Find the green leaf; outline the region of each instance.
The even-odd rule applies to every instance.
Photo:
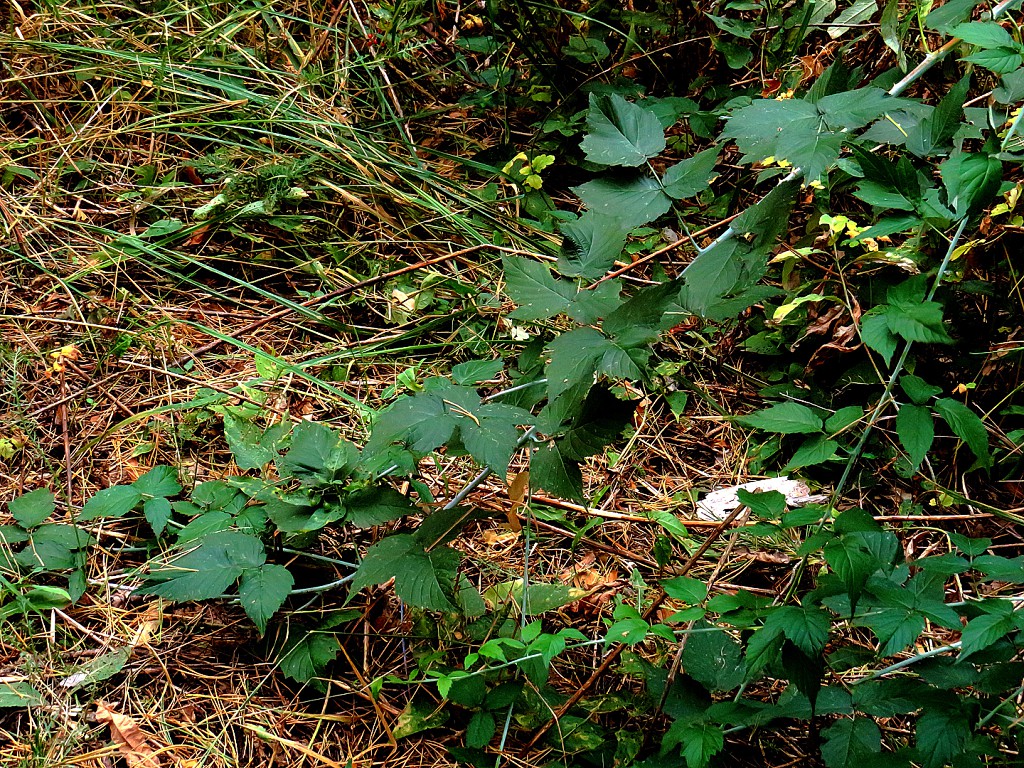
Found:
[[[570,282],[556,279],[547,265],[538,262],[515,256],[504,256],[502,259],[507,293],[518,306],[510,316],[517,319],[535,321],[549,318],[563,312],[568,308],[577,292],[576,286]]]
[[[300,683],[305,683],[323,673],[340,651],[340,645],[336,634],[312,631],[289,641],[279,659],[279,667],[286,676]]]
[[[1015,44],[1013,39],[1007,30],[994,21],[986,21],[984,22],[970,22],[957,25],[948,31],[950,36],[958,38],[967,43],[984,48],[994,48],[1002,46],[1012,48]]]
[[[125,647],[102,654],[79,666],[63,681],[62,685],[74,690],[84,685],[94,684],[108,679],[121,671],[129,659],[132,651]]]
[[[395,582],[395,591],[401,599],[412,606],[431,610],[453,612],[457,610],[452,600],[460,557],[456,551],[446,547],[438,547],[427,553],[418,539],[408,534],[391,535],[370,547],[354,577],[351,590],[352,596],[367,586],[382,584],[394,578]]]
[[[897,415],[896,424],[897,434],[900,442],[906,451],[915,470],[918,468],[930,449],[934,439],[934,426],[931,411],[927,408],[919,405],[905,404],[900,409]]]
[[[41,693],[27,682],[0,682],[0,708],[16,708],[37,706],[43,704],[43,698]]]
[[[591,93],[587,124],[589,130],[580,145],[589,161],[605,165],[636,167],[664,151],[666,144],[663,130],[656,114],[628,101],[617,94],[603,96]]]
[[[940,167],[940,172],[947,191],[947,199],[959,218],[975,213],[992,201],[1001,185],[1003,168],[1000,159],[984,153],[971,153],[959,152],[950,156]]]
[[[682,663],[687,673],[710,691],[727,691],[734,690],[743,682],[746,669],[742,656],[742,646],[727,633],[702,620],[694,624],[697,631],[689,635],[683,649]]]
[[[971,620],[963,630],[961,638],[961,654],[958,661],[973,653],[986,649],[997,641],[1016,628],[1015,617],[1011,615],[985,614]]]
[[[915,208],[914,204],[900,193],[892,190],[883,185],[873,181],[867,180],[858,183],[857,191],[854,196],[866,203],[884,209],[893,209],[907,211],[913,211]]]
[[[693,605],[703,602],[708,596],[707,586],[700,580],[684,576],[681,576],[661,581],[661,585],[667,595],[672,598]]]
[[[997,74],[1008,74],[1013,72],[1021,66],[1022,56],[1020,51],[1012,48],[995,48],[987,50],[982,50],[965,57],[961,60],[979,65]]]
[[[500,374],[504,366],[504,361],[500,359],[492,360],[476,360],[460,363],[452,367],[451,374],[453,379],[457,384],[469,386],[494,379]]]
[[[875,610],[858,620],[858,624],[870,627],[882,645],[878,652],[880,656],[889,656],[900,652],[914,642],[925,629],[925,619],[916,612],[903,608],[884,608]]]
[[[1024,68],[1019,68],[1014,71],[1003,75],[1002,80],[1002,86],[993,90],[993,98],[998,103],[1011,105],[1024,99]]]
[[[794,204],[795,195],[799,189],[799,181],[790,181],[778,184],[756,204],[742,212],[732,223],[732,227],[736,232],[752,235],[751,244],[754,248],[774,248],[779,237],[787,231],[790,214]]]
[[[224,425],[225,437],[236,463],[240,469],[258,469],[279,458],[279,448],[291,427],[287,424],[280,424],[265,430],[249,420],[225,411],[224,416]]]
[[[581,460],[599,453],[621,435],[622,431],[632,422],[632,417],[639,401],[624,401],[617,398],[604,386],[597,385],[591,388],[586,397],[581,411],[564,430],[558,442],[559,452],[573,460]]]
[[[774,405],[770,407],[745,416],[737,417],[735,420],[743,425],[769,432],[784,434],[810,434],[822,431],[822,419],[817,413],[807,406],[793,402],[787,402]]]
[[[929,384],[924,380],[919,377],[907,374],[900,377],[900,385],[906,395],[917,405],[923,405],[934,397],[942,392],[941,388]]]
[[[825,544],[823,551],[824,558],[834,573],[838,576],[845,586],[853,604],[855,606],[868,578],[880,568],[881,564],[875,554],[871,551],[862,535],[848,534],[837,539],[833,539]]]
[[[839,409],[825,421],[825,429],[830,434],[836,434],[859,422],[864,416],[864,409],[860,406],[846,406]]]
[[[861,338],[865,345],[881,355],[887,366],[890,364],[898,342],[896,335],[891,331],[889,323],[884,313],[885,307],[875,308],[864,314],[860,326],[860,332]]]
[[[519,615],[525,604],[525,616],[534,617],[576,601],[585,595],[585,591],[567,584],[559,584],[538,582],[528,584],[524,600],[523,579],[517,579],[497,584],[489,588],[484,594],[483,598],[495,608],[505,605],[510,605],[515,615]]]
[[[771,613],[765,623],[765,629],[779,630],[808,657],[815,657],[823,651],[828,640],[828,634],[831,624],[828,614],[822,609],[811,606],[781,606]]]
[[[622,288],[622,282],[617,279],[608,279],[591,288],[582,290],[577,293],[572,303],[566,312],[573,320],[582,324],[596,324],[600,320],[611,315],[623,305],[620,295]]]
[[[742,163],[757,163],[769,157],[787,161],[803,170],[809,180],[818,180],[825,170],[838,159],[842,138],[829,132],[818,109],[812,104],[802,99],[757,99],[748,106],[735,111],[728,120],[722,137],[734,139],[743,154]]]
[[[496,725],[494,717],[488,710],[474,712],[467,726],[465,741],[467,748],[483,749],[490,743],[496,731]]]
[[[976,0],[948,0],[939,7],[929,10],[925,19],[925,24],[927,28],[948,33],[951,28],[970,16],[976,5]]]
[[[615,217],[587,211],[575,222],[562,224],[560,228],[565,236],[557,266],[558,271],[565,276],[580,277],[590,280],[599,279],[611,268],[625,246],[628,229]]]
[[[992,460],[989,452],[987,431],[981,419],[971,410],[957,400],[949,398],[941,398],[935,402],[935,410],[945,421],[953,432],[968,446],[977,459],[979,465],[987,469],[992,466]]]
[[[132,511],[142,498],[141,494],[134,486],[121,485],[111,487],[100,491],[87,501],[78,517],[78,521],[87,521],[102,518],[112,519],[122,517]]]
[[[841,719],[822,733],[824,740],[821,747],[822,758],[828,768],[858,768],[881,752],[881,732],[873,720],[863,717],[852,719]]]
[[[832,39],[837,39],[851,32],[851,25],[856,25],[865,22],[871,18],[877,10],[876,0],[855,0],[852,4],[840,13],[834,20],[835,26],[828,27],[827,32]]]
[[[159,537],[163,532],[166,527],[167,523],[171,518],[173,511],[170,503],[165,497],[157,496],[147,500],[144,504],[143,509],[143,513],[155,536]]]
[[[283,566],[276,564],[264,564],[258,567],[245,570],[239,583],[239,596],[242,607],[257,627],[261,636],[265,634],[267,622],[280,608],[289,594],[294,584],[292,574]]]
[[[578,462],[565,456],[560,450],[556,440],[539,447],[531,454],[530,467],[530,477],[531,489],[536,490],[542,489],[559,498],[577,501],[583,501],[582,473]]]
[[[136,480],[132,485],[136,490],[145,496],[158,497],[169,497],[181,493],[182,487],[178,481],[177,470],[171,466],[157,465]]]
[[[379,485],[368,489],[349,494],[344,499],[344,505],[347,513],[345,519],[360,528],[367,528],[398,519],[418,511],[409,498],[390,486]]]
[[[915,749],[924,768],[940,768],[962,753],[970,735],[970,727],[965,715],[956,709],[937,707],[929,707],[919,716],[915,730]]]
[[[744,253],[737,240],[728,240],[700,253],[684,270],[685,286],[679,296],[680,301],[691,313],[702,316],[725,296],[735,289],[743,272],[742,257]]]
[[[380,453],[391,444],[401,442],[416,452],[427,453],[444,444],[450,439],[456,428],[456,420],[450,415],[442,397],[433,392],[422,392],[414,396],[403,396],[377,418],[364,450],[365,454],[374,455]]]
[[[263,544],[258,538],[234,531],[222,531],[206,535],[194,550],[154,569],[150,574],[150,578],[160,583],[151,583],[142,588],[142,592],[178,601],[191,601],[214,599],[224,594],[247,569],[257,568],[265,563],[266,556]]]
[[[608,217],[618,218],[624,227],[629,229],[653,222],[668,211],[671,206],[671,199],[664,192],[659,181],[651,175],[618,177],[606,176],[590,181],[573,189],[590,211]]]
[[[31,529],[38,525],[51,515],[55,508],[55,495],[46,488],[39,488],[14,499],[8,503],[8,509],[11,516],[25,529]]]
[[[398,718],[392,733],[396,739],[406,738],[421,732],[442,726],[448,719],[451,713],[444,709],[439,709],[432,701],[414,701],[409,702]]]
[[[806,440],[797,450],[782,471],[789,472],[803,467],[821,464],[833,458],[837,453],[839,445],[836,441],[828,439],[823,435],[817,435]]]
[[[290,446],[284,457],[277,462],[278,469],[283,476],[291,476],[301,481],[305,485],[314,485],[335,480],[358,461],[359,455],[358,449],[354,445],[343,440],[337,432],[324,424],[307,421],[303,421],[293,429]],[[386,414],[377,421],[385,419]]]
[[[719,147],[712,147],[680,162],[668,168],[663,176],[662,183],[667,194],[674,199],[683,199],[693,197],[707,189],[715,175],[715,167],[718,157]]]
[[[681,752],[689,768],[704,768],[709,765],[711,758],[723,749],[724,743],[724,733],[721,727],[707,722],[694,723],[686,720],[676,720],[663,737],[662,746],[663,751],[681,744]]]
[[[953,343],[948,335],[943,324],[943,310],[940,304],[930,301],[911,304],[890,304],[884,307],[883,315],[891,333],[910,341],[928,343]]]

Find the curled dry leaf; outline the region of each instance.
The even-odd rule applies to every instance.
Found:
[[[131,768],[161,768],[162,764],[149,743],[149,738],[142,731],[134,719],[130,717],[113,711],[103,701],[97,702],[96,719],[100,722],[109,725],[112,740],[118,744],[120,754]]]

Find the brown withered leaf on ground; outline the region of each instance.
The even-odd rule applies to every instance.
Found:
[[[120,754],[131,768],[161,768],[161,763],[149,743],[148,738],[142,731],[136,721],[130,717],[113,711],[103,701],[97,702],[96,719],[100,722],[109,725],[112,740],[118,745]]]

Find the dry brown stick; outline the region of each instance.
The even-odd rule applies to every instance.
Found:
[[[591,675],[569,698],[563,705],[556,710],[552,719],[540,727],[522,751],[523,756],[540,741],[557,721],[579,702],[619,657],[625,648],[625,644],[619,644],[608,654],[599,666]],[[709,535],[697,550],[676,573],[681,576],[689,572],[710,547],[745,509],[744,505],[738,505]],[[661,606],[667,595],[662,591],[643,614],[644,620],[649,620]]]
[[[517,249],[512,249],[485,243],[472,246],[447,254],[418,262],[329,292],[297,304],[298,307],[309,308],[329,300],[334,299],[411,272],[448,261],[482,249],[492,249],[504,252],[523,253]],[[292,307],[287,307],[253,321],[232,334],[230,338],[236,338],[286,316],[294,311]],[[224,343],[225,339],[216,339],[181,356],[172,363],[172,367],[180,366],[189,358],[195,359]]]

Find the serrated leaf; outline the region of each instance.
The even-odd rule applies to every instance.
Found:
[[[896,350],[897,344],[897,338],[891,330],[882,308],[876,311],[877,307],[865,314],[860,325],[860,333],[863,343],[868,347],[881,355],[887,366],[891,363],[892,357]]]
[[[491,713],[485,710],[474,712],[467,726],[465,740],[467,748],[482,749],[488,745],[496,732],[496,725],[494,717]]]
[[[702,620],[695,624],[695,628],[700,630],[689,635],[683,649],[682,662],[687,673],[710,691],[727,691],[734,690],[743,682],[746,669],[742,656],[742,646],[727,633]]]
[[[265,564],[261,566],[244,570],[238,588],[240,602],[246,613],[257,627],[261,636],[265,634],[267,622],[280,608],[289,594],[294,584],[293,576],[286,567],[276,564]]]
[[[900,377],[900,385],[906,395],[917,405],[922,405],[926,403],[934,397],[942,392],[941,388],[927,383],[927,382],[919,377],[908,374]]]
[[[858,620],[858,624],[869,627],[876,636],[881,644],[879,655],[884,657],[899,653],[916,640],[925,629],[925,619],[915,612],[904,608],[882,608],[875,610]]]
[[[881,732],[873,720],[863,717],[852,719],[841,719],[822,733],[824,739],[821,749],[822,756],[827,768],[857,768],[881,751]]]
[[[807,406],[793,402],[786,402],[774,405],[770,407],[745,416],[737,417],[736,421],[747,426],[769,432],[784,434],[810,434],[822,431],[822,418]]]
[[[964,714],[956,709],[941,707],[929,707],[919,716],[915,730],[915,749],[924,768],[939,768],[946,765],[953,758],[963,753],[965,744],[970,736],[970,726]]]
[[[283,457],[276,463],[282,475],[294,477],[306,485],[314,485],[337,480],[339,475],[356,463],[359,458],[359,451],[354,445],[342,439],[338,433],[325,424],[303,421],[294,428],[289,448]],[[386,414],[378,419],[378,423],[385,418]]]
[[[146,501],[143,506],[143,513],[155,536],[159,537],[163,532],[172,515],[173,511],[170,503],[165,497],[157,496]]]
[[[563,455],[559,449],[556,442],[552,441],[540,447],[532,453],[530,464],[530,483],[533,490],[544,490],[556,497],[569,500],[583,501],[582,475],[578,462]]]
[[[399,534],[387,537],[369,548],[352,582],[352,595],[366,587],[395,579],[395,590],[399,597],[412,606],[439,611],[453,612],[457,610],[449,596],[453,596],[460,555],[448,547],[437,547],[428,553],[413,535]]]
[[[950,36],[958,38],[967,43],[984,48],[994,48],[1002,46],[1013,47],[1015,43],[1008,31],[994,21],[976,21],[957,25],[948,31]]]
[[[797,450],[781,471],[788,472],[804,467],[821,464],[833,458],[837,453],[839,446],[838,442],[828,439],[823,435],[817,435],[805,441]]]
[[[621,435],[622,431],[631,423],[633,414],[640,401],[624,401],[617,398],[604,386],[594,386],[588,393],[581,411],[564,431],[558,442],[559,449],[564,456],[574,460],[581,460],[599,453]]]
[[[940,172],[945,185],[949,204],[955,209],[957,216],[961,218],[976,212],[991,202],[998,191],[1002,178],[1002,162],[996,157],[983,153],[970,153],[960,152],[950,156],[940,167]]]
[[[422,392],[414,396],[405,396],[396,401],[391,407],[377,418],[363,453],[373,455],[381,452],[393,443],[402,442],[417,453],[427,453],[444,444],[450,439],[456,428],[456,419],[450,415],[442,397],[433,392]]]
[[[914,211],[914,204],[900,193],[892,190],[876,182],[868,180],[859,183],[854,196],[866,203],[873,206],[885,209],[892,209],[906,211]]]
[[[87,521],[101,518],[112,519],[120,518],[132,511],[142,498],[141,493],[132,486],[121,485],[111,487],[100,491],[87,501],[78,517],[79,521]]]
[[[971,410],[957,400],[950,398],[941,398],[935,402],[935,410],[946,422],[950,428],[970,449],[977,459],[980,466],[987,468],[992,467],[992,460],[989,452],[987,431],[981,419]]]
[[[451,374],[456,384],[468,386],[491,380],[497,377],[504,368],[504,361],[500,359],[492,360],[476,360],[460,363],[452,367]]]
[[[822,652],[828,640],[828,635],[831,624],[828,614],[820,608],[809,606],[800,607],[794,606],[783,606],[775,609],[765,622],[765,629],[779,630],[808,657],[815,657]]]
[[[1021,52],[1013,48],[1001,47],[984,50],[981,50],[965,57],[961,60],[979,65],[997,74],[1005,75],[1013,72],[1021,66],[1022,60]]]
[[[827,32],[830,38],[836,39],[850,32],[851,26],[861,24],[871,18],[877,10],[876,0],[856,0],[834,19],[834,26],[828,27]]]
[[[663,749],[670,749],[678,745],[688,768],[705,768],[715,754],[721,751],[724,745],[724,733],[721,727],[707,722],[692,722],[685,720],[677,720],[670,727],[663,738]]]
[[[517,305],[517,309],[509,316],[517,319],[534,321],[547,319],[565,311],[572,302],[577,290],[573,283],[555,278],[547,265],[520,257],[512,256],[504,256],[502,260],[507,293]]]
[[[641,175],[639,176],[605,176],[588,182],[580,186],[572,188],[590,211],[605,216],[619,219],[624,227],[629,229],[653,222],[668,211],[671,206],[671,199],[664,193],[658,180],[651,176]]]
[[[943,324],[943,313],[942,306],[935,302],[928,301],[910,305],[887,305],[884,310],[884,317],[891,332],[909,341],[928,343],[952,343],[952,339],[948,335]]]
[[[386,523],[418,511],[409,498],[390,486],[375,486],[375,487],[347,495],[344,499],[347,521],[360,528],[366,528]]]
[[[229,411],[224,413],[224,425],[225,437],[236,463],[240,469],[258,469],[279,458],[278,448],[290,429],[289,424],[280,424],[265,430],[249,420],[236,416]]]
[[[1016,628],[1015,617],[1011,615],[985,614],[971,620],[963,630],[961,637],[961,659],[971,654],[985,649]]]
[[[603,96],[591,93],[587,121],[588,131],[580,145],[589,161],[605,165],[636,167],[661,153],[666,147],[664,132],[658,119],[654,113],[626,100],[618,94]]]
[[[1011,105],[1024,99],[1024,68],[1018,68],[1012,72],[1004,74],[1002,78],[1002,86],[993,90],[993,98],[997,103]]]
[[[934,439],[934,425],[930,409],[918,405],[904,404],[897,413],[896,424],[897,434],[901,444],[907,452],[914,470],[918,468],[930,449]]]
[[[737,232],[753,236],[750,242],[754,249],[774,247],[779,237],[787,231],[790,213],[793,207],[795,196],[799,188],[799,183],[794,180],[778,184],[756,204],[743,211],[732,223],[732,228]]]
[[[12,500],[8,504],[9,513],[22,527],[28,529],[33,528],[41,523],[52,514],[55,508],[55,495],[46,488],[39,488]]]
[[[561,274],[572,277],[580,277],[591,280],[600,278],[608,271],[622,252],[629,229],[617,218],[587,210],[576,222],[562,224],[560,228],[565,237],[563,241],[557,268]]]
[[[930,29],[946,32],[951,28],[970,16],[976,5],[976,0],[948,0],[939,7],[929,10],[925,18],[925,26]]]
[[[622,286],[621,280],[615,279],[610,279],[604,281],[592,288],[579,291],[566,312],[569,317],[581,324],[596,324],[603,318],[610,316],[621,307],[623,303],[620,297]]]
[[[674,199],[686,199],[697,195],[707,189],[715,175],[715,167],[718,157],[719,147],[712,147],[680,162],[668,168],[663,177],[662,182],[665,192]]]
[[[300,683],[305,683],[323,673],[330,662],[334,660],[341,648],[337,636],[333,634],[313,631],[303,635],[296,640],[292,640],[279,657],[279,666],[283,674]]]
[[[178,601],[190,601],[214,599],[224,594],[247,569],[256,568],[264,564],[266,556],[263,544],[258,538],[234,531],[222,531],[206,535],[194,550],[154,569],[149,576],[158,583],[151,583],[142,588],[142,592]]]
[[[737,240],[731,240],[719,244],[699,254],[684,270],[685,286],[679,294],[679,300],[686,309],[697,315],[705,315],[710,308],[735,289],[743,271],[741,260],[743,253]]]
[[[684,576],[661,580],[661,585],[667,595],[671,598],[681,600],[686,603],[693,605],[703,602],[708,597],[708,590],[706,584],[700,580]]]
[[[155,497],[169,497],[181,493],[182,487],[178,481],[177,470],[171,466],[159,465],[151,469],[132,483],[132,487],[144,495]]]

